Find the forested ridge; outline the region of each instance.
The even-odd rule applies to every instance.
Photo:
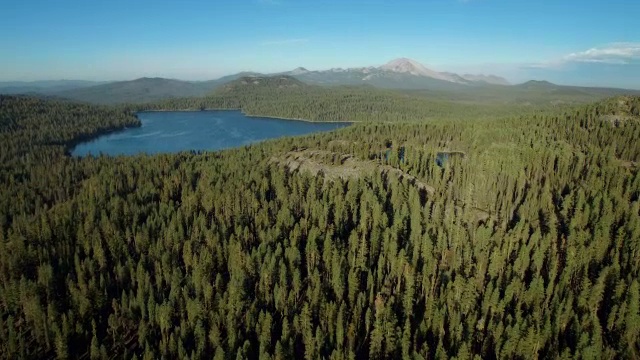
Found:
[[[473,119],[515,116],[549,110],[552,106],[544,105],[532,106],[512,103],[492,102],[471,103],[463,101],[458,102],[442,100],[442,96],[417,95],[365,86],[341,86],[327,87],[308,85],[290,76],[277,76],[273,77],[245,77],[226,84],[208,96],[172,99],[146,104],[120,105],[133,111],[144,110],[170,110],[239,109],[249,116],[269,116],[316,121],[344,121],[361,122],[384,121],[418,121],[442,119]]]
[[[447,109],[433,111],[397,97],[340,102],[351,120],[385,120],[358,124],[334,132],[282,139],[225,151],[126,157],[70,157],[65,153],[76,142],[99,133],[139,125],[130,107],[101,107],[3,95],[0,104],[0,356],[6,358],[259,358],[352,359],[375,358],[640,358],[640,177],[637,164],[640,159],[640,97],[620,97],[562,112],[478,116],[477,122],[446,119]],[[274,97],[270,100],[259,93],[256,101],[215,103],[211,107],[244,108],[253,102],[262,115],[328,119],[335,113],[325,109],[330,93],[318,101]],[[345,155],[371,166],[341,178],[286,166],[281,160],[291,153],[314,153],[316,167],[344,170]],[[156,105],[160,108],[208,107],[197,99]],[[440,166],[435,162],[440,152],[461,153]],[[389,143],[394,145],[389,157],[382,156]]]

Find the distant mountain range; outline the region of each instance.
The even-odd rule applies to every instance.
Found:
[[[321,71],[311,71],[304,68],[298,68],[292,71],[281,73],[286,75],[290,75],[310,84],[327,85],[359,85],[368,84],[378,87],[400,89],[411,89],[454,90],[464,86],[493,85],[509,85],[508,81],[501,77],[493,75],[473,75],[469,74],[461,75],[445,72],[438,72],[427,68],[416,61],[405,58],[398,58],[378,67],[349,68],[345,69],[337,68]]]
[[[188,81],[160,78],[142,78],[129,81],[107,82],[76,81],[70,80],[30,82],[0,82],[0,93],[16,94],[20,93],[46,95],[84,102],[108,104],[121,103],[141,103],[179,97],[196,97],[210,94],[222,85],[241,78],[275,76],[290,76],[309,85],[338,86],[343,85],[366,85],[389,89],[429,91],[447,94],[463,94],[467,97],[487,93],[494,94],[498,97],[512,93],[525,95],[532,91],[539,92],[570,94],[598,97],[628,93],[640,93],[636,91],[613,89],[572,87],[556,85],[548,82],[533,81],[518,85],[512,85],[504,78],[489,74],[459,74],[435,71],[411,59],[399,58],[378,67],[342,68],[314,71],[300,67],[290,71],[273,74],[265,74],[253,72],[243,72],[208,81]]]
[[[75,81],[64,80],[58,81],[28,82],[0,82],[0,94],[19,94],[42,95],[50,97],[63,98],[77,101],[100,104],[133,103],[139,103],[150,102],[169,98],[203,96],[210,93],[220,85],[233,80],[244,75],[239,74],[215,80],[205,81],[186,81],[162,78],[143,78],[127,81],[105,82]]]
[[[59,92],[54,95],[61,97],[85,102],[110,104],[111,103],[138,103],[155,101],[169,98],[184,97],[203,96],[213,91],[220,84],[216,80],[211,81],[193,82],[161,78],[142,78],[131,81],[114,82],[90,87],[78,88]]]
[[[108,83],[106,82],[102,82],[78,80],[54,80],[52,81],[22,81],[0,82],[0,93],[5,94],[27,94],[32,93],[47,94],[51,94],[62,91],[95,86]]]

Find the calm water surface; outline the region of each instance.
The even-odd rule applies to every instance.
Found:
[[[350,123],[316,123],[278,119],[247,117],[239,111],[195,111],[193,112],[139,112],[138,117],[142,123],[141,128],[130,128],[119,132],[107,134],[88,142],[78,144],[71,153],[76,156],[84,156],[90,154],[97,155],[101,153],[111,155],[132,155],[140,153],[167,153],[192,150],[217,150],[241,146],[272,138],[301,135],[323,131],[328,131],[348,126]]]

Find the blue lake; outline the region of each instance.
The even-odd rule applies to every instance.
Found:
[[[97,155],[101,153],[111,155],[132,155],[142,153],[152,154],[157,153],[167,153],[192,150],[217,150],[241,146],[265,140],[286,136],[295,136],[317,132],[335,130],[349,125],[349,123],[322,123],[255,117],[247,117],[239,111],[194,111],[192,112],[141,112],[137,114],[143,126],[136,128],[131,128],[101,136],[93,140],[79,144],[72,151],[73,156]]]

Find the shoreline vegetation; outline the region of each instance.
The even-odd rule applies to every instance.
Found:
[[[331,131],[353,125],[347,122],[323,122],[303,121],[266,117],[247,116],[240,111],[218,110],[196,111],[174,111],[163,110],[134,113],[144,129],[121,128],[98,132],[95,136],[82,138],[70,145],[69,153],[73,156],[82,156],[101,153],[112,156],[122,155],[133,156],[140,152],[155,153],[175,153],[197,149],[201,151],[214,151],[225,150],[265,141],[271,141],[286,137],[294,137],[307,136],[311,134]],[[140,138],[146,138],[144,142],[139,142]]]
[[[326,121],[322,120],[314,120],[302,118],[292,118],[276,116],[266,115],[258,115],[246,113],[246,112],[239,108],[216,108],[192,109],[186,108],[188,109],[178,109],[174,110],[168,109],[160,109],[144,110],[136,111],[136,113],[141,112],[189,112],[212,111],[237,111],[241,112],[244,116],[254,118],[261,118],[281,120],[286,120],[307,122],[316,123],[344,123],[346,124],[361,123],[365,122],[360,120],[352,121],[330,120]]]
[[[73,156],[72,153],[76,146],[82,143],[85,143],[93,141],[103,136],[111,134],[116,133],[122,132],[132,128],[138,128],[142,126],[142,124],[139,119],[135,118],[140,122],[133,124],[125,125],[96,131],[95,133],[90,134],[81,136],[74,139],[63,144],[65,147],[65,154],[68,156]]]

